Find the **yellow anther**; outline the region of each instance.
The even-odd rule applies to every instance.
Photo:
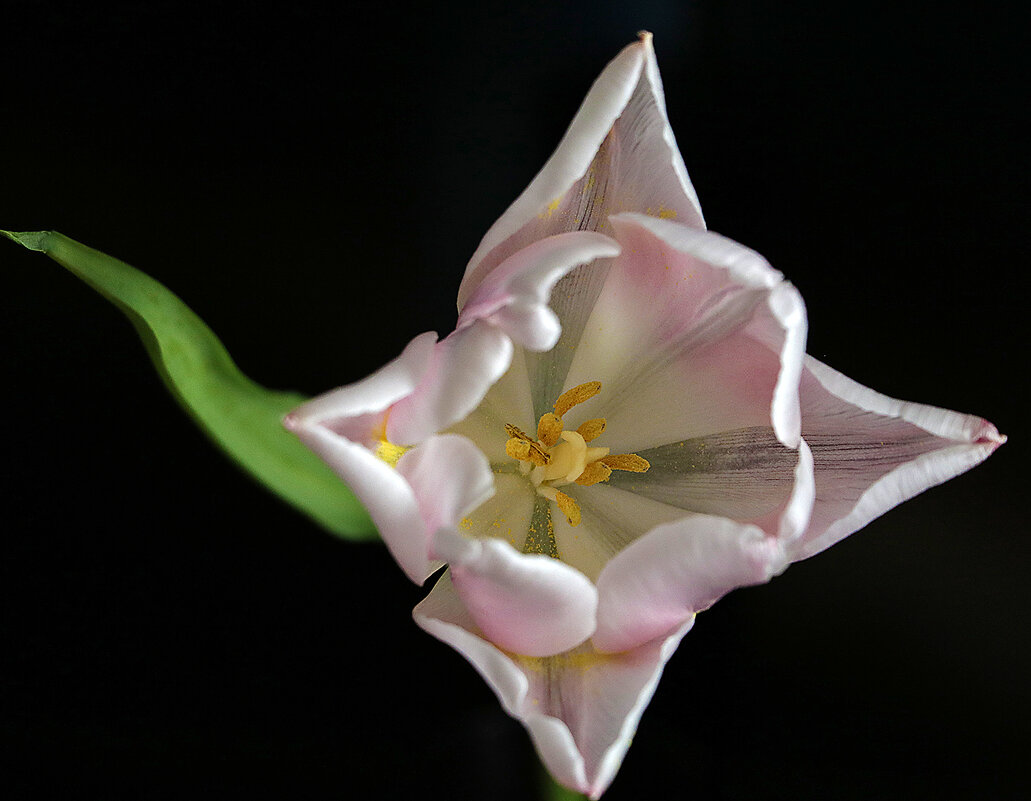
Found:
[[[560,418],[573,407],[588,400],[599,392],[601,388],[601,381],[592,381],[577,386],[567,391],[560,395],[554,406],[554,413]]]
[[[530,461],[536,466],[543,467],[549,464],[551,460],[551,455],[541,449],[538,445],[531,443],[530,447],[529,456]]]
[[[645,459],[636,454],[612,454],[602,458],[601,462],[605,464],[613,470],[619,470],[640,473],[646,472],[650,467],[650,463]]]
[[[563,424],[561,418],[554,414],[550,413],[546,413],[541,417],[538,425],[537,434],[538,438],[543,445],[550,448],[557,442],[563,429]]]
[[[511,424],[506,423],[504,427],[506,432],[512,438],[528,443],[529,449],[525,457],[517,456],[509,450],[509,444],[511,440],[506,445],[506,453],[514,458],[523,460],[527,459],[536,465],[540,466],[547,465],[551,460],[551,456],[529,436],[519,428]]]
[[[582,486],[590,486],[600,482],[607,481],[611,475],[612,471],[607,465],[600,461],[588,464],[580,476],[576,479],[576,483]]]
[[[559,508],[565,515],[570,526],[575,527],[579,525],[581,521],[581,511],[579,506],[573,498],[557,490],[554,499]]]
[[[506,454],[512,458],[538,466],[542,467],[548,464],[551,460],[551,456],[545,452],[537,445],[531,441],[514,437],[507,440],[505,448]]]
[[[400,458],[409,448],[404,446],[394,444],[383,438],[375,450],[375,455],[380,459],[394,468]]]
[[[595,418],[585,422],[578,427],[577,432],[581,434],[586,442],[591,442],[603,433],[606,426],[606,422],[605,418]]]
[[[530,442],[514,437],[507,440],[505,448],[506,454],[510,457],[522,461],[530,461]]]
[[[508,423],[504,425],[505,432],[511,437],[520,439],[529,442],[533,440],[528,435],[516,426]]]

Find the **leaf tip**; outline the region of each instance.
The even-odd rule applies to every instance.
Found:
[[[0,230],[1,234],[30,250],[41,252],[46,252],[46,245],[45,241],[51,235],[52,231],[16,232]]]

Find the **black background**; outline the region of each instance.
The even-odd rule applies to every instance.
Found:
[[[987,416],[1012,438],[986,465],[897,509],[824,555],[795,566],[768,586],[738,591],[704,614],[672,660],[607,799],[879,799],[1021,797],[1029,713],[1027,439],[1027,147],[1018,119],[1028,82],[1017,1],[975,4],[710,2],[437,4],[409,13],[394,5],[292,3],[262,10],[247,4],[146,2],[123,8],[5,2],[0,41],[0,228],[56,229],[141,267],[176,291],[215,329],[246,373],[269,386],[315,393],[361,377],[395,355],[415,333],[452,328],[458,279],[480,236],[544,163],[597,72],[642,28],[653,30],[671,120],[711,228],[758,249],[801,288],[810,313],[809,351],[880,392]],[[536,779],[529,742],[464,660],[411,624],[410,609],[421,596],[378,546],[351,546],[332,539],[256,487],[214,450],[167,396],[126,320],[50,260],[0,241],[5,300],[2,318],[4,531],[0,549],[0,782],[12,800],[60,790],[63,798],[533,798]]]

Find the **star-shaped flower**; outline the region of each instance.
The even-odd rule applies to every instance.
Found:
[[[617,56],[598,78],[557,150],[531,184],[486,234],[461,281],[457,329],[439,342],[432,332],[415,337],[398,358],[364,380],[314,399],[289,415],[285,424],[334,469],[364,503],[392,554],[411,579],[420,583],[446,563],[449,567],[414,613],[419,626],[461,652],[493,687],[505,709],[525,724],[545,764],[559,782],[597,798],[612,781],[667,660],[699,612],[736,587],[764,582],[793,562],[819,552],[896,504],[981,462],[1005,439],[983,419],[886,398],[805,355],[806,313],[799,293],[756,253],[707,230],[669,124],[649,34]]]

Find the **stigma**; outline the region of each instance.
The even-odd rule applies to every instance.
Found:
[[[570,409],[599,394],[602,382],[594,381],[581,384],[563,393],[554,404],[554,412],[543,414],[538,422],[536,440],[514,425],[506,424],[504,429],[509,436],[506,446],[506,454],[519,462],[520,472],[529,478],[539,495],[555,503],[572,527],[581,523],[581,512],[576,500],[557,488],[574,483],[583,486],[590,486],[608,480],[613,470],[644,472],[651,467],[647,460],[636,454],[611,454],[609,448],[589,445],[606,430],[605,418],[593,418],[583,423],[575,430],[565,430],[562,418]]]

